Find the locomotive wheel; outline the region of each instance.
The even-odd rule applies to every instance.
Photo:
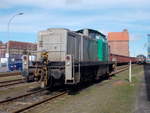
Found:
[[[49,89],[52,90],[53,90],[54,86],[54,79],[51,75],[48,80],[48,84],[47,84]]]
[[[28,76],[25,78],[27,83],[28,81],[29,83],[29,77]]]
[[[26,82],[33,82],[34,80],[34,76],[32,75],[26,77]]]

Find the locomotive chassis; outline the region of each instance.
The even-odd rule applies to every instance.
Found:
[[[93,80],[97,80],[102,76],[108,76],[110,72],[112,72],[114,69],[114,62],[102,62],[100,61],[96,62],[74,62],[71,67],[72,67],[70,70],[70,65],[67,71],[67,69],[66,62],[48,62],[48,64],[44,66],[42,62],[33,62],[33,66],[30,66],[28,70],[27,78],[34,78],[35,80],[36,76],[38,78],[39,76],[36,75],[37,70],[41,70],[41,68],[44,72],[43,67],[46,67],[47,71],[45,71],[47,74],[46,87],[51,87],[56,83],[58,82],[67,85],[76,85],[80,83],[89,81]],[[67,74],[69,74],[71,70],[72,73],[69,76],[70,79],[68,79]],[[41,77],[42,72],[41,71],[40,75]]]

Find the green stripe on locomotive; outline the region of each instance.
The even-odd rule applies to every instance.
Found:
[[[109,52],[107,40],[103,37],[101,35],[99,40],[98,38],[98,60],[101,61],[108,61],[109,59]]]

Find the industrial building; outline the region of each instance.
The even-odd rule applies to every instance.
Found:
[[[6,69],[2,69],[2,67],[6,66],[7,59],[5,57],[6,52],[7,44],[2,42],[1,40],[0,42],[0,73],[2,71],[6,71]]]
[[[22,58],[23,52],[27,51],[28,52],[35,56],[35,53],[32,53],[37,50],[37,45],[35,43],[23,42],[13,41],[9,41],[6,43],[0,42],[0,66],[6,66],[7,64],[7,68],[12,67],[14,67],[11,65],[15,65],[17,64],[21,65],[22,61]]]
[[[129,56],[129,35],[128,30],[124,29],[126,30],[123,30],[123,32],[109,32],[108,35],[108,41],[110,48],[110,53],[119,55],[128,56]]]
[[[7,44],[6,44],[1,41],[0,42],[0,58],[5,58],[6,48],[7,48]]]
[[[24,51],[27,51],[31,53],[34,51],[36,51],[36,44],[25,42],[10,41],[7,43],[7,52],[9,59],[13,61],[17,61],[20,60]]]

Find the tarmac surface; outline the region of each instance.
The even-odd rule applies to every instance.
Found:
[[[7,72],[7,67],[0,67],[0,72]]]
[[[150,64],[148,64],[144,66],[144,76],[142,78],[141,83],[139,87],[140,87],[139,90],[139,94],[138,92],[137,99],[135,108],[135,112],[133,113],[150,113]]]

